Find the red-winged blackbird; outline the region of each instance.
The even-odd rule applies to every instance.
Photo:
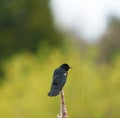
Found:
[[[54,96],[57,96],[62,89],[66,82],[67,74],[68,76],[68,71],[71,67],[67,64],[62,64],[59,68],[55,69],[54,73],[53,74],[53,79],[50,92],[49,91],[48,96],[52,96],[50,97]]]

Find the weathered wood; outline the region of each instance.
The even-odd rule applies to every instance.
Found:
[[[61,99],[60,106],[60,114],[56,116],[58,117],[56,118],[68,118],[67,110],[65,102],[64,93],[63,89],[60,93],[60,101]]]

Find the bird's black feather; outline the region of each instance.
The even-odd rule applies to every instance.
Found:
[[[57,96],[64,86],[66,82],[67,77],[67,73],[69,72],[67,72],[69,69],[70,68],[69,65],[65,64],[62,65],[54,71],[53,76],[53,80],[51,85],[51,89],[49,93],[47,94],[50,96]]]

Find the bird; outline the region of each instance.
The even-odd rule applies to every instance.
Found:
[[[58,67],[58,68],[54,70],[52,83],[51,86],[50,93],[49,91],[48,96],[53,97],[57,96],[57,94],[58,96],[60,92],[63,88],[66,82],[67,77],[68,73],[68,70],[72,68],[72,66],[71,68],[68,64],[64,63],[65,64],[60,65],[60,67]]]

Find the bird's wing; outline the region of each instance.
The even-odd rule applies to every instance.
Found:
[[[53,77],[53,82],[52,83],[54,87],[57,87],[55,88],[60,90],[58,91],[61,91],[65,83],[66,83],[67,73],[65,70],[61,69],[56,69],[58,70],[55,70]]]

